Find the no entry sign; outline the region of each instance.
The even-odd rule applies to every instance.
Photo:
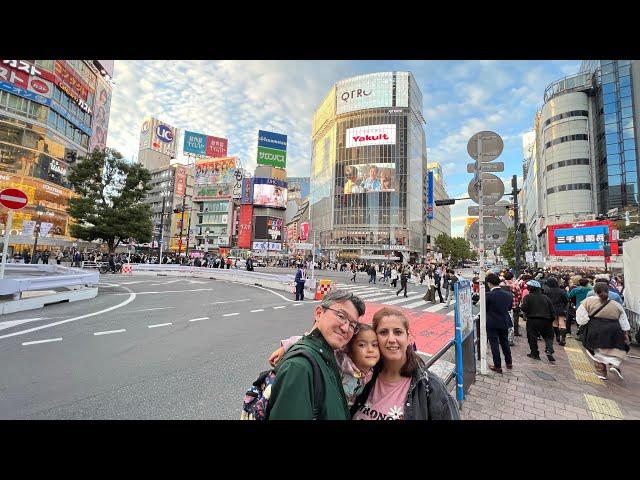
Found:
[[[18,189],[12,188],[8,188],[0,191],[0,204],[5,207],[13,210],[17,210],[21,209],[27,205],[28,199],[26,193]]]

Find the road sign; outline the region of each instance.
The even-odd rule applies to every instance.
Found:
[[[504,244],[507,239],[507,227],[501,220],[491,217],[484,217],[483,221],[484,237],[484,247],[490,249],[498,247]],[[477,247],[479,244],[479,230],[478,219],[470,227],[468,233],[469,240]]]
[[[9,209],[16,210],[21,209],[27,205],[28,199],[26,193],[21,190],[13,188],[7,188],[0,191],[0,204]]]
[[[504,162],[487,162],[480,165],[481,172],[504,172]],[[476,173],[476,163],[468,163],[467,166],[467,173]]]
[[[291,247],[292,249],[301,250],[312,250],[313,246],[311,243],[295,243],[297,244],[292,244]]]
[[[506,206],[485,206],[483,210],[484,216],[488,216],[501,217],[505,215],[507,211]],[[479,216],[479,206],[468,206],[468,216]]]
[[[495,159],[502,153],[504,145],[501,137],[494,132],[488,131],[483,131],[474,135],[469,141],[467,147],[468,154],[476,161],[480,155],[481,162],[489,162]],[[478,152],[478,140],[481,139],[481,152]]]
[[[483,205],[493,205],[501,199],[505,190],[503,181],[498,177],[492,174],[483,174],[482,178],[483,198]],[[471,180],[468,187],[468,192],[469,196],[474,202],[479,203],[479,195],[476,186],[476,180]]]

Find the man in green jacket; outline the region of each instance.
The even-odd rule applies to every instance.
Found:
[[[314,416],[314,406],[318,412],[317,420],[347,420],[351,418],[342,384],[340,371],[333,351],[344,347],[351,339],[358,328],[358,320],[365,312],[365,304],[361,299],[349,292],[337,290],[326,295],[321,303],[314,309],[314,329],[291,347],[288,353],[302,348],[310,353],[316,361],[320,370],[324,387],[324,398],[320,405],[313,405],[314,394],[313,387],[313,368],[309,360],[300,355],[283,359],[271,388],[269,404],[269,420],[312,420]]]

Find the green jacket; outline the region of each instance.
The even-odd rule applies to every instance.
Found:
[[[280,366],[274,382],[271,387],[271,393],[269,401],[269,420],[313,420],[313,369],[308,360],[303,357],[298,356],[291,358],[286,358]],[[316,360],[322,373],[324,386],[324,400],[319,407],[319,420],[347,420],[351,418],[342,384],[340,372],[333,350],[322,336],[320,332],[316,329],[293,345],[288,353],[300,349],[304,349],[310,352]]]

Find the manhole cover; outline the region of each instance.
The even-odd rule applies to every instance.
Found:
[[[534,371],[532,372],[540,378],[544,380],[552,381],[556,381],[556,380],[553,376],[542,371]]]

